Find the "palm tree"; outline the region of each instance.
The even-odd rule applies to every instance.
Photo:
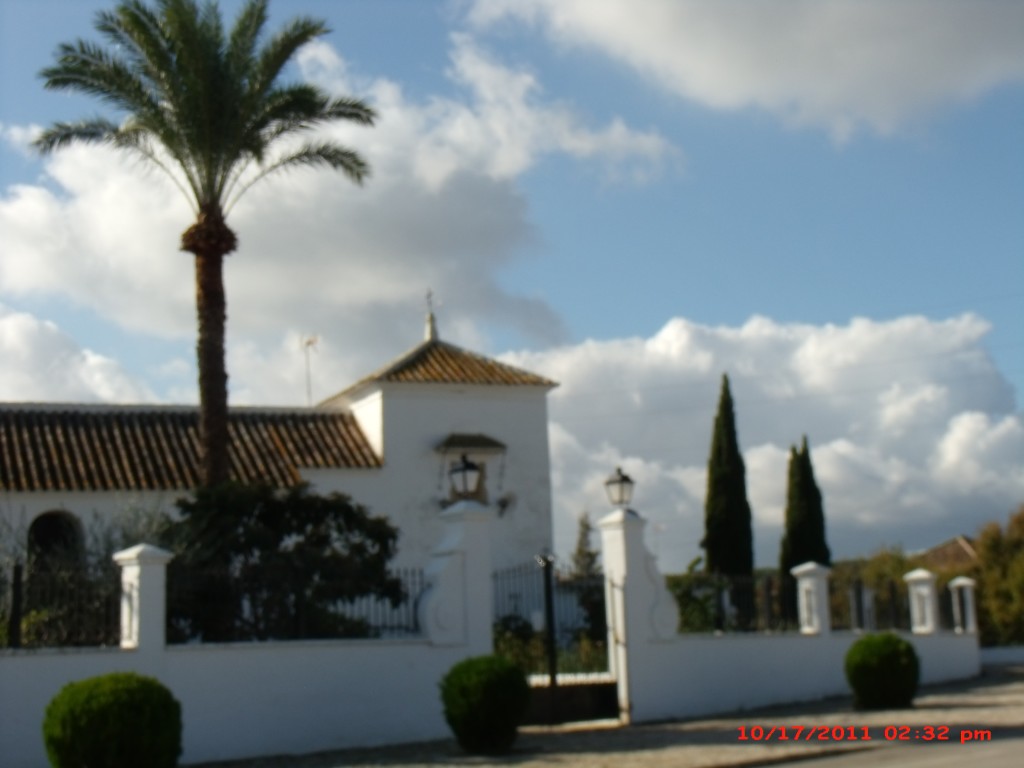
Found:
[[[237,239],[224,220],[234,203],[254,183],[276,171],[299,167],[330,167],[359,183],[369,174],[368,164],[355,152],[336,143],[303,136],[310,129],[340,118],[371,126],[376,113],[358,99],[334,99],[312,84],[280,84],[281,72],[301,46],[329,32],[323,21],[306,18],[291,19],[277,34],[264,41],[262,33],[267,19],[267,0],[248,0],[226,37],[218,5],[211,0],[157,0],[152,8],[140,0],[122,0],[113,11],[98,13],[95,26],[111,48],[81,40],[58,47],[56,64],[40,72],[48,89],[73,91],[93,96],[126,115],[120,124],[101,118],[52,125],[34,143],[44,154],[75,142],[104,144],[136,154],[168,174],[189,200],[197,219],[181,236],[181,250],[194,254],[198,327],[197,354],[200,405],[201,483],[209,488],[229,479],[226,369],[224,351],[226,310],[222,271],[224,257],[236,249]]]

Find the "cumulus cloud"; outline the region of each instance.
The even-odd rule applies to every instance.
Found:
[[[48,401],[89,402],[149,402],[157,399],[149,389],[126,374],[116,361],[80,347],[74,340],[52,323],[41,320],[27,313],[14,311],[0,303],[0,357],[5,361],[0,371],[0,400],[33,402]]]
[[[33,155],[31,144],[43,129],[37,125],[24,126],[14,125],[6,125],[0,121],[0,139],[23,156],[28,157]]]
[[[965,3],[958,0],[786,0],[782,2],[716,3],[695,0],[474,0],[468,18],[476,28],[486,28],[508,18],[540,27],[548,37],[564,47],[597,51],[681,97],[721,110],[764,109],[795,125],[823,126],[839,141],[863,127],[885,135],[923,113],[948,104],[970,100],[1000,85],[1024,80],[1024,6],[993,0]]]
[[[989,324],[972,314],[941,320],[912,316],[880,322],[857,318],[842,326],[783,324],[758,316],[739,327],[709,327],[676,317],[650,338],[593,341],[543,352],[509,354],[507,360],[562,382],[550,396],[551,434],[557,541],[563,552],[573,547],[576,517],[585,510],[597,515],[606,508],[601,483],[618,464],[638,480],[636,506],[650,519],[649,536],[668,569],[680,569],[701,553],[707,455],[722,373],[728,372],[736,407],[738,434],[747,467],[748,494],[754,514],[757,561],[765,566],[776,562],[784,512],[788,450],[806,434],[810,439],[816,475],[824,495],[830,544],[837,557],[865,554],[890,543],[919,549],[960,533],[972,534],[987,520],[1000,519],[1024,499],[1024,423],[1011,387],[983,348]]]
[[[394,81],[354,77],[335,50],[322,41],[303,48],[298,59],[304,75],[338,92],[362,94],[381,114],[376,128],[336,124],[323,133],[361,151],[372,165],[372,176],[362,190],[333,173],[300,171],[267,179],[242,198],[229,217],[241,244],[226,262],[230,344],[271,349],[289,334],[314,332],[349,352],[353,368],[371,368],[416,341],[428,287],[445,302],[445,336],[478,347],[487,346],[487,329],[478,318],[532,342],[551,343],[564,339],[562,320],[546,302],[510,293],[497,282],[497,270],[515,259],[536,236],[517,180],[542,154],[559,153],[591,161],[608,173],[631,177],[651,175],[674,150],[659,135],[634,131],[620,121],[592,129],[564,106],[547,102],[533,76],[503,66],[464,36],[452,41],[450,74],[457,95],[412,101]],[[0,282],[8,296],[60,296],[132,331],[185,340],[195,332],[192,256],[179,251],[180,233],[193,219],[184,197],[163,174],[105,148],[75,146],[54,155],[45,161],[46,183],[11,186],[0,196]],[[24,141],[32,130],[3,127],[9,141]]]

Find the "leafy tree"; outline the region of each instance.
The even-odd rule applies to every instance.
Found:
[[[339,611],[339,603],[366,595],[375,595],[397,605],[403,598],[401,582],[388,574],[387,565],[395,551],[399,531],[384,518],[370,516],[367,511],[342,494],[312,495],[304,484],[280,492],[268,486],[254,487],[228,484],[198,491],[194,500],[184,499],[177,502],[182,518],[169,526],[165,540],[178,555],[170,566],[170,616],[173,639],[184,640],[199,637],[209,642],[251,639],[333,637],[366,633],[367,627],[355,625]]]
[[[782,613],[784,622],[795,623],[797,619],[796,580],[789,571],[795,566],[811,561],[824,565],[831,565],[831,555],[826,540],[822,496],[815,480],[807,439],[805,435],[800,451],[791,446],[788,474],[787,503],[785,513],[785,530],[780,549],[780,573]]]
[[[990,523],[982,529],[975,544],[978,561],[976,575],[978,583],[978,618],[982,645],[1024,644],[1024,504],[1008,520],[1005,530],[996,523]]]
[[[671,574],[666,576],[666,586],[675,599],[679,612],[679,623],[678,628],[680,632],[708,632],[714,630],[717,599],[722,586],[715,577],[700,569],[702,558],[696,557],[688,565],[685,573]]]
[[[233,204],[255,182],[276,171],[301,167],[326,167],[341,171],[358,184],[368,173],[368,166],[357,153],[332,141],[304,138],[309,130],[338,119],[371,125],[375,112],[357,99],[332,98],[312,84],[280,84],[281,73],[300,47],[329,32],[323,21],[297,17],[267,40],[262,32],[267,19],[267,0],[247,0],[227,36],[217,3],[192,0],[157,0],[152,7],[139,0],[122,0],[113,10],[99,13],[94,26],[109,46],[81,40],[58,47],[56,64],[41,71],[46,88],[92,95],[125,116],[119,123],[101,116],[72,123],[58,122],[42,133],[34,144],[44,154],[76,142],[108,145],[138,156],[168,174],[189,200],[197,219],[182,235],[181,248],[195,258],[202,483],[208,487],[228,480],[230,464],[227,417],[227,375],[224,354],[226,307],[222,270],[224,257],[236,249],[237,238],[224,219]]]
[[[753,617],[753,540],[751,524],[751,512],[746,493],[744,463],[737,441],[733,403],[727,374],[723,375],[708,464],[707,491],[705,510],[705,534],[700,546],[705,550],[706,570],[713,575],[728,577],[735,585],[732,591],[733,604],[737,611],[737,625],[742,628],[748,627]]]

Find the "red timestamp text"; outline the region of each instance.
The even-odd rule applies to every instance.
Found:
[[[816,725],[782,725],[770,726],[752,725],[750,726],[738,726],[738,741],[864,741],[873,739],[868,726]]]
[[[943,725],[889,725],[885,726],[849,725],[738,725],[737,741],[767,742],[772,741],[863,741],[877,740],[910,742],[939,742],[951,740],[951,727]],[[953,734],[952,738],[962,743],[991,740],[991,731],[981,731],[965,729],[958,734]]]
[[[866,725],[739,725],[736,741],[868,741],[875,739],[890,741],[950,741],[949,725],[888,725],[883,727],[875,726],[873,734],[871,727]],[[991,739],[991,732],[979,732],[967,730],[952,736],[962,743],[970,741],[982,741]]]

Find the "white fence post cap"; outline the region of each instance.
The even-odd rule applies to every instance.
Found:
[[[174,558],[174,554],[155,546],[143,543],[120,551],[114,554],[112,558],[118,565],[139,564],[165,564]]]
[[[918,568],[904,575],[903,578],[907,583],[934,582],[936,578],[935,574],[923,568]]]
[[[809,561],[796,566],[790,569],[790,573],[795,577],[810,576],[825,576],[831,572],[830,568],[812,561]]]

